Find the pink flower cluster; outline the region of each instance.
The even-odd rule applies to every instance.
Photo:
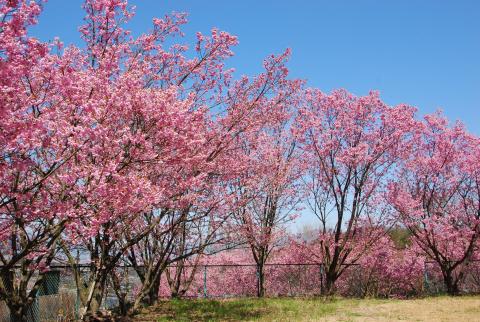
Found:
[[[126,0],[84,0],[85,22],[79,29],[84,44],[64,46],[58,38],[47,44],[29,35],[29,28],[37,22],[44,1],[0,0],[0,278],[0,300],[5,301],[17,321],[23,318],[44,278],[44,272],[55,263],[69,263],[74,273],[82,314],[94,314],[101,306],[105,291],[112,282],[124,313],[154,302],[160,296],[312,295],[337,293],[361,296],[408,296],[422,292],[422,275],[428,270],[432,278],[439,280],[450,295],[473,289],[480,233],[480,139],[468,132],[460,122],[452,124],[439,113],[416,118],[416,108],[403,104],[388,106],[374,90],[365,96],[356,96],[343,89],[325,93],[317,89],[305,89],[305,81],[289,78],[287,64],[291,50],[267,57],[258,76],[234,78],[233,70],[225,66],[239,40],[227,32],[214,29],[208,34],[198,33],[192,48],[178,42],[187,17],[183,13],[154,18],[151,31],[135,37],[126,27],[135,13]],[[304,211],[311,211],[317,219],[314,236],[308,240],[289,236],[289,224]],[[141,281],[129,306],[118,271],[122,263],[132,266]],[[403,248],[397,247],[388,232],[396,225],[405,231],[408,240]],[[79,263],[87,263],[88,269],[80,270]]]

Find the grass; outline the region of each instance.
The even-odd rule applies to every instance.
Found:
[[[160,302],[157,306],[143,310],[141,314],[135,317],[134,321],[323,321],[327,322],[342,321],[346,322],[353,321],[424,321],[428,322],[439,321],[480,321],[480,296],[450,297],[441,296],[421,299],[403,300],[353,299],[332,299],[334,300],[289,298],[261,299],[202,300],[176,300]]]

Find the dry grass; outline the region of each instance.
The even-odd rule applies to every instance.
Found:
[[[426,299],[404,300],[377,301],[371,300],[361,301],[352,307],[344,303],[335,315],[325,317],[318,321],[357,321],[361,322],[380,321],[423,321],[427,322],[468,321],[480,321],[480,297],[435,297]],[[308,317],[303,321],[309,321]]]
[[[212,300],[182,301],[166,301],[153,308],[146,309],[133,320],[136,321],[323,321],[327,322],[340,321],[357,321],[361,322],[380,321],[424,321],[428,322],[467,321],[480,321],[480,297],[476,296],[454,297],[445,297],[441,296],[422,299],[404,300],[387,300],[367,299],[363,300],[351,299],[336,299],[326,301],[322,299],[292,299],[288,298],[278,299],[243,299],[216,301]]]

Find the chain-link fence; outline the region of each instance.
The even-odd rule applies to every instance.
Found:
[[[462,265],[457,266],[451,273],[453,281],[458,281],[458,292],[461,294],[476,294],[480,293],[480,260],[475,260]],[[427,261],[425,265],[423,281],[424,283],[424,293],[428,295],[442,294],[447,292],[447,288],[446,288],[443,275],[439,265],[435,262]]]
[[[78,295],[73,272],[70,266],[60,265],[56,265],[46,274],[34,300],[28,309],[26,316],[28,322],[53,322],[74,321],[78,319],[80,306],[80,299]],[[118,300],[110,280],[102,301],[102,309],[112,309],[118,305]],[[132,288],[127,291],[132,297],[134,287],[139,285],[140,281],[133,269],[126,267],[118,268],[128,274],[124,281],[125,287]],[[0,301],[0,322],[11,322],[9,310],[5,302]],[[79,267],[81,276],[88,273],[89,265]],[[32,282],[29,288],[33,288],[33,283],[37,278],[34,276],[31,280]],[[15,270],[12,272],[18,274]]]
[[[36,297],[30,305],[27,311],[26,317],[28,322],[47,321],[71,321],[75,319],[78,305],[74,280],[70,270],[66,267],[61,266],[46,273],[40,286],[37,292]],[[10,322],[10,313],[6,303],[0,301],[0,322]],[[10,274],[19,274],[14,269]],[[36,281],[35,276],[30,281]],[[33,284],[28,286],[32,288]]]
[[[242,297],[253,297],[257,295],[259,284],[257,265],[224,264],[226,265],[198,265],[189,284],[185,287],[185,280],[192,274],[193,267],[184,266],[181,286],[188,288],[180,295],[185,298],[219,298]],[[54,270],[48,273],[27,315],[27,321],[31,322],[46,321],[71,321],[77,319],[80,306],[80,301],[78,296],[73,272],[69,266],[55,266]],[[314,296],[320,294],[324,282],[322,265],[314,264],[265,264],[265,295],[270,297],[281,296]],[[140,278],[132,267],[120,266],[114,272],[121,281],[120,290],[125,294],[127,300],[133,301],[141,286]],[[119,301],[111,280],[109,280],[102,302],[102,309],[112,309],[118,306]],[[171,298],[173,290],[165,272],[162,276],[159,294],[161,298]],[[8,308],[4,302],[0,302],[0,322],[10,322],[10,315]],[[84,267],[86,274],[89,266]],[[169,267],[170,271],[176,267]]]
[[[184,266],[180,278],[180,296],[186,298],[211,298],[256,297],[260,285],[257,265],[221,264],[219,265],[199,265],[195,268],[190,266]],[[382,297],[399,296],[404,297],[422,295],[442,294],[446,292],[441,271],[436,263],[426,262],[423,274],[407,281],[412,285],[405,285],[405,282],[382,278],[382,272],[369,270],[361,265],[349,265],[336,283],[336,291],[339,295],[353,297],[377,296]],[[73,321],[77,319],[80,305],[73,273],[69,266],[57,266],[47,274],[27,315],[27,322],[51,321]],[[325,285],[325,272],[323,266],[318,264],[265,264],[264,279],[265,297],[291,296],[314,296],[321,295]],[[133,301],[141,286],[140,278],[132,267],[121,266],[114,271],[120,282],[120,288],[115,289],[110,279],[102,301],[102,309],[112,309],[118,306],[119,289],[127,301]],[[459,288],[461,293],[480,293],[480,261],[474,261],[464,268]],[[175,267],[169,267],[169,276],[166,271],[162,275],[159,292],[160,298],[170,298],[174,291]],[[5,302],[0,302],[0,322],[9,322],[11,316]],[[88,272],[88,266],[84,267],[86,275]]]
[[[183,297],[194,298],[217,298],[240,297],[252,297],[257,295],[258,289],[260,287],[258,270],[256,265],[249,265],[226,264],[222,265],[203,265],[198,268],[188,290]],[[321,265],[313,264],[266,264],[264,271],[264,281],[265,295],[270,297],[283,296],[309,296],[320,295],[323,283],[323,271]],[[170,296],[171,291],[168,286],[165,276],[162,282],[161,296],[166,297]],[[188,269],[185,275],[189,275]]]

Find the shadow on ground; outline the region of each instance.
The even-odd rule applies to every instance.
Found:
[[[217,301],[213,300],[207,301],[185,301],[180,300],[176,301],[169,301],[161,302],[153,308],[148,309],[142,312],[140,319],[135,319],[135,321],[235,321],[259,319],[264,315],[268,315],[271,310],[265,302],[262,306],[262,301],[247,301],[243,302],[233,301]]]

